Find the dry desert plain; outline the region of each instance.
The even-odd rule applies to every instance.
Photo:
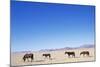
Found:
[[[95,61],[95,50],[92,46],[92,48],[85,48],[71,49],[63,49],[59,50],[45,51],[47,50],[43,51],[36,51],[26,52],[28,51],[24,52],[12,52],[11,55],[11,66],[17,66],[30,65],[34,65],[47,64],[62,63],[78,62],[91,61]],[[26,53],[30,53],[34,54],[34,60],[32,62],[28,62],[27,59],[24,63],[23,58],[23,57]],[[69,58],[67,54],[65,54],[66,50],[68,52],[75,52],[75,58],[71,56]],[[89,51],[89,56],[84,56],[79,54],[83,51]],[[51,58],[50,60],[48,56],[46,59],[43,55],[44,54],[48,54],[48,52],[51,56]]]

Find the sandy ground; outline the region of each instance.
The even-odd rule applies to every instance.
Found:
[[[95,53],[94,48],[83,48],[79,49],[81,48],[77,49],[65,50],[51,51],[43,51],[39,52],[41,51],[33,52],[35,51],[31,52],[34,54],[34,60],[31,62],[27,62],[29,61],[24,62],[22,58],[23,58],[23,56],[27,53],[23,52],[25,53],[20,52],[16,53],[11,53],[11,66],[15,66],[26,65],[34,65],[43,64],[47,64],[62,63],[77,62],[90,61],[94,61],[95,59]],[[75,58],[70,57],[70,59],[67,54],[65,56],[65,52],[67,51],[71,52],[69,51],[74,51],[75,53]],[[80,57],[80,52],[82,52],[83,51],[89,51],[90,55],[88,58],[87,56],[83,57],[82,54]],[[53,59],[46,58],[41,55],[43,54],[47,54],[45,53],[50,53],[51,54],[51,58]]]

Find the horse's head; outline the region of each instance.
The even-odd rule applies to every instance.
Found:
[[[68,54],[68,52],[65,52],[65,54]]]
[[[45,56],[45,54],[41,55],[44,56]]]
[[[22,59],[24,60],[24,63],[26,59],[25,54]]]

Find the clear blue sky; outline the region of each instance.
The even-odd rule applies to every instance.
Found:
[[[45,3],[33,2],[24,2],[12,1],[11,4],[11,48],[12,46],[11,50],[14,51],[27,51],[32,50],[49,49],[56,48],[71,47],[75,47],[86,44],[94,44],[94,34],[95,18],[94,20],[95,12],[95,8],[94,6],[90,6],[74,5],[56,4]]]

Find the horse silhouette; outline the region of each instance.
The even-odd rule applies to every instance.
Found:
[[[72,54],[72,57],[75,57],[75,52],[65,52],[66,55],[67,53],[69,58]]]
[[[83,51],[79,54],[84,56],[86,55],[89,56],[89,51]]]
[[[31,61],[31,63],[34,58],[34,54],[30,53],[31,54],[25,54],[23,57],[24,62],[25,62],[27,58],[28,62],[30,57]]]
[[[44,54],[41,56],[45,56],[47,58],[48,56],[50,60],[51,57],[51,54]]]

